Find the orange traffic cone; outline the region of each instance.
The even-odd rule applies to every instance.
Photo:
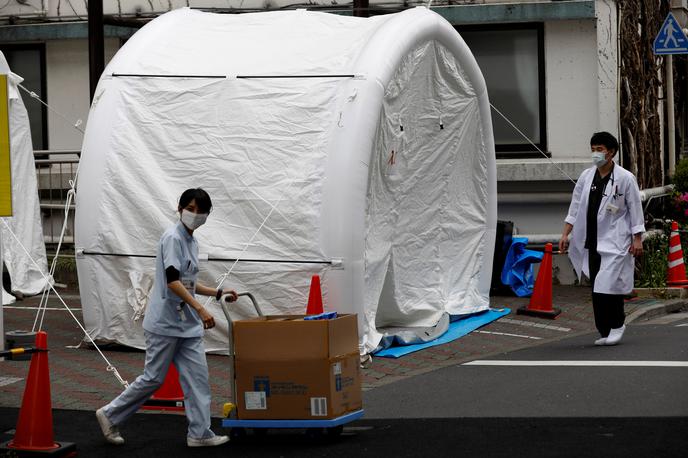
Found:
[[[678,225],[676,221],[672,221],[669,245],[667,279],[667,286],[688,286],[688,281],[686,278],[686,274],[680,238],[678,231]]]
[[[313,315],[320,314],[324,312],[323,307],[321,289],[320,283],[320,279],[319,275],[313,275],[311,281],[309,296],[306,311],[306,315]]]
[[[521,314],[540,317],[550,318],[554,318],[561,313],[561,309],[553,309],[552,304],[552,244],[548,242],[545,246],[545,251],[535,284],[535,287],[528,306],[519,308],[516,314]]]
[[[63,442],[59,443],[54,442],[50,387],[50,379],[47,348],[47,333],[40,331],[36,335],[35,347],[39,350],[32,354],[28,375],[14,438],[7,442],[0,444],[1,456],[17,456],[47,454],[54,456],[76,456],[76,444]]]
[[[184,402],[184,395],[179,382],[179,374],[174,364],[170,364],[166,377],[162,385],[153,395],[153,396],[146,401],[140,409],[144,410],[184,411],[185,407]]]

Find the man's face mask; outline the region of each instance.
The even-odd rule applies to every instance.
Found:
[[[610,152],[604,145],[591,145],[592,155],[592,163],[597,167],[601,167],[607,164],[613,155],[610,155],[610,159],[606,159]]]
[[[195,230],[206,222],[208,214],[197,214],[187,210],[183,208],[181,215],[181,220],[184,225],[191,230]]]
[[[606,154],[603,152],[593,152],[592,155],[592,162],[596,167],[600,167],[604,166],[607,162],[606,158]]]

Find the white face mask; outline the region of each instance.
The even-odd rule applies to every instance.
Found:
[[[604,166],[607,162],[604,152],[592,152],[592,162],[596,167],[600,167]]]
[[[197,214],[184,209],[181,214],[181,221],[187,228],[191,230],[195,230],[206,222],[208,214]]]

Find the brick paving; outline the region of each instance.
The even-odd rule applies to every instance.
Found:
[[[527,304],[528,299],[512,297],[492,297],[491,302],[493,308],[509,307],[512,311],[509,315],[453,342],[410,354],[399,359],[374,358],[372,364],[362,371],[363,389],[367,390],[444,367],[572,336],[577,334],[595,332],[589,288],[570,286],[554,286],[553,303],[563,311],[555,320],[516,315],[517,308]],[[52,403],[53,408],[65,409],[92,410],[106,403],[118,394],[122,388],[115,376],[106,370],[107,364],[94,349],[81,343],[82,337],[81,331],[67,312],[62,309],[46,311],[43,328],[48,334]],[[20,407],[29,361],[0,361],[0,407]],[[207,355],[213,398],[213,416],[220,416],[223,403],[230,400],[228,384],[229,376],[226,356]],[[133,381],[143,368],[144,352],[128,349],[106,347],[101,350],[125,380]],[[4,308],[4,331],[32,329],[36,311],[28,308],[38,306],[39,298],[33,297]],[[637,298],[626,302],[626,314],[661,303],[660,299],[643,299]],[[77,309],[74,314],[81,320],[79,295],[74,291],[64,291],[64,298],[69,306]],[[54,308],[63,308],[58,299],[52,298],[47,306]]]

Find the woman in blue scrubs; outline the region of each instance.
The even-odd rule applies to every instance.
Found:
[[[118,429],[162,385],[172,361],[178,369],[180,382],[185,396],[185,411],[189,423],[187,441],[188,447],[218,446],[230,440],[227,436],[217,436],[210,429],[210,408],[211,396],[208,378],[208,368],[202,338],[204,329],[212,329],[215,325],[214,318],[195,297],[196,293],[218,299],[223,295],[223,290],[213,288],[197,283],[198,267],[198,245],[192,233],[205,222],[212,207],[210,196],[202,188],[185,190],[179,200],[180,221],[162,235],[157,249],[155,285],[145,315],[143,325],[146,342],[146,357],[144,371],[125,391],[107,405],[96,411],[96,416],[107,442],[119,445],[125,442]],[[236,291],[227,291],[232,297],[236,301]]]

